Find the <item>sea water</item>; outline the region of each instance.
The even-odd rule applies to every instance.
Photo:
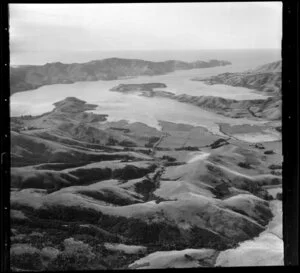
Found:
[[[161,61],[169,59],[177,59],[185,61],[216,59],[228,60],[232,62],[232,65],[208,68],[178,71],[164,75],[148,76],[142,76],[134,78],[108,81],[78,82],[71,84],[58,84],[43,86],[37,89],[13,94],[10,99],[11,116],[29,115],[38,115],[54,109],[53,103],[71,96],[99,105],[93,112],[109,115],[108,120],[113,121],[123,119],[133,122],[137,121],[159,128],[159,120],[203,126],[214,132],[219,132],[218,123],[241,124],[256,124],[261,122],[245,119],[233,119],[212,113],[190,104],[180,102],[166,98],[152,97],[144,97],[137,94],[125,94],[109,91],[118,84],[135,83],[147,83],[156,82],[165,83],[168,87],[160,89],[178,94],[187,94],[197,96],[215,96],[239,100],[250,99],[265,99],[266,96],[258,92],[246,88],[221,85],[208,85],[199,81],[191,81],[196,77],[205,77],[221,73],[243,71],[265,63],[280,59],[280,52],[270,51],[222,51],[172,52],[164,53],[160,52],[129,52],[110,53],[92,52],[81,55],[73,55],[72,62],[86,61],[90,59],[99,59],[107,57],[140,58],[146,60]],[[32,63],[42,63],[47,54],[40,58],[36,57],[37,53],[32,55]],[[67,62],[68,55],[60,58],[48,56],[49,61],[56,61]],[[13,54],[13,58],[18,64],[28,62],[27,56],[18,58]]]

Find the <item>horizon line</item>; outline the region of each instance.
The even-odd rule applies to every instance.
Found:
[[[10,51],[10,55],[16,53],[24,53],[28,52],[32,53],[53,52],[113,52],[128,51],[132,52],[137,51],[202,51],[200,50],[207,51],[212,51],[231,50],[229,51],[238,50],[282,50],[282,48],[226,48],[222,49],[222,48],[213,49],[209,49],[205,48],[206,49],[117,49],[109,50],[111,49],[93,50],[72,50],[68,49],[58,50],[40,50],[36,51],[26,50]]]

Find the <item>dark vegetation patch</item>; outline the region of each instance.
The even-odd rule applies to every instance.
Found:
[[[148,143],[145,144],[145,147],[149,148],[153,148],[154,144],[158,141],[159,141],[160,137],[152,136],[148,139]]]
[[[141,183],[136,183],[135,186],[135,191],[138,193],[143,195],[145,201],[150,199],[151,197],[151,193],[156,190],[157,187],[156,186],[154,182],[150,179],[145,179],[140,182]]]
[[[17,233],[27,234],[13,243],[27,243],[39,249],[50,246],[62,251],[55,260],[51,261],[46,267],[39,268],[39,257],[23,257],[21,262],[13,259],[12,263],[15,267],[25,269],[26,265],[31,263],[34,267],[29,269],[52,270],[81,270],[124,269],[130,264],[143,256],[156,251],[181,250],[188,248],[209,248],[220,250],[236,247],[239,240],[243,240],[246,238],[227,238],[218,234],[214,233],[209,230],[194,226],[189,230],[181,230],[174,223],[163,220],[128,218],[108,215],[89,209],[77,207],[50,207],[38,210],[23,206],[13,205],[14,209],[19,209],[26,211],[26,215],[32,220],[20,221],[13,221],[11,227],[15,229]],[[132,245],[143,245],[147,247],[147,253],[128,255],[120,251],[114,252],[108,250],[103,246],[104,242],[117,243],[122,243]],[[79,252],[69,253],[64,252],[63,240],[72,237],[87,244],[91,247],[91,251],[94,255]],[[33,231],[43,233],[43,237],[35,236],[28,236]],[[246,231],[248,235],[257,231]],[[36,259],[37,263],[35,265],[32,259]]]
[[[259,223],[264,226],[268,224],[270,219],[274,216],[273,215],[270,209],[268,209],[268,207],[262,205],[258,205],[254,207],[257,213],[260,217],[257,218],[261,220],[257,220],[258,222]]]
[[[154,195],[154,191],[160,186],[160,178],[164,170],[163,169],[159,169],[151,178],[148,176],[144,179],[138,183],[135,184],[135,191],[140,194],[144,196],[144,201],[146,202],[152,200],[158,200],[158,197]]]
[[[212,191],[218,198],[224,198],[230,194],[229,188],[233,186],[239,189],[247,191],[256,196],[269,201],[269,195],[267,191],[262,187],[265,185],[277,185],[281,184],[281,179],[276,177],[272,178],[271,180],[267,179],[265,180],[257,181],[244,177],[238,177],[231,179],[227,178],[223,171],[215,165],[210,165],[210,163],[207,167],[209,174],[201,177],[201,178],[215,185]]]
[[[170,151],[173,149],[165,147],[158,147],[160,146],[156,147],[156,150],[159,151]],[[180,149],[182,148],[175,148],[175,150]]]
[[[31,172],[27,171],[18,170],[18,172],[12,172],[11,179],[11,187],[22,189],[27,188],[47,189],[49,193],[53,192],[65,187],[76,185],[87,185],[98,181],[111,179],[115,179],[126,180],[140,178],[152,172],[156,169],[156,164],[152,164],[146,167],[137,167],[137,166],[128,164],[124,167],[117,169],[113,170],[109,168],[79,168],[72,170],[67,173],[55,171],[39,170],[34,170]],[[59,169],[61,164],[57,164]],[[73,164],[70,162],[69,166]],[[51,164],[44,164],[47,165],[53,165]],[[41,168],[47,167],[46,165]]]
[[[126,147],[122,150],[125,151],[134,151],[140,153],[147,154],[145,155],[149,155],[153,152],[152,151],[151,149],[134,149],[127,147]]]
[[[76,270],[80,270],[84,271],[89,270],[107,270],[126,269],[128,265],[141,258],[146,254],[139,253],[141,254],[126,254],[120,251],[114,252],[107,250],[103,244],[103,241],[96,240],[92,237],[88,238],[87,236],[77,234],[73,239],[79,240],[89,245],[91,248],[89,255],[82,251],[81,252],[77,251],[70,253],[62,252],[52,263],[47,266],[46,270],[55,271]]]
[[[82,162],[64,163],[47,163],[36,166],[34,168],[38,170],[51,170],[60,171],[65,169],[78,167],[83,166],[87,164],[93,163],[91,162],[82,161]]]
[[[176,158],[166,155],[163,155],[161,159],[164,160],[165,160],[169,162],[175,162],[176,160]]]
[[[117,179],[122,179],[127,180],[140,178],[151,172],[152,172],[156,169],[156,165],[154,164],[153,164],[146,168],[142,168],[127,164],[123,169],[118,169],[114,170],[112,174],[112,178]]]
[[[222,199],[230,195],[230,190],[229,192],[230,186],[230,185],[223,180],[220,181],[222,182],[215,182],[218,183],[215,187],[211,189],[212,192],[217,198]]]
[[[108,129],[120,131],[124,133],[129,133],[130,131],[130,129],[126,128],[112,127],[111,127]]]
[[[282,193],[277,193],[276,198],[276,199],[281,200],[282,200]]]
[[[119,142],[115,139],[111,137],[109,137],[106,143],[107,145],[114,146],[118,144]]]
[[[280,171],[276,171],[272,170],[271,173],[273,175],[278,176],[282,176],[282,172]]]
[[[52,147],[51,144],[41,138],[28,136],[20,134],[12,135],[11,146],[12,154],[16,154],[18,156],[12,156],[11,161],[13,167],[20,167],[24,166],[40,164],[45,163],[56,163],[75,164],[79,164],[79,162],[86,162],[86,163],[102,161],[123,159],[127,157],[131,159],[135,159],[135,156],[113,153],[97,152],[97,149],[93,152],[89,151],[71,149],[70,147],[61,145],[61,149],[58,151],[56,147]],[[123,146],[132,147],[137,146],[134,143],[128,144],[125,139],[124,142],[118,143]],[[115,151],[107,147],[103,150]],[[104,146],[96,146],[99,148]]]
[[[145,221],[140,219],[121,217],[111,215],[107,215],[100,212],[96,212],[92,210],[75,207],[50,207],[46,209],[26,211],[26,215],[31,218],[31,221],[22,222],[22,224],[15,222],[12,223],[12,227],[19,226],[23,233],[24,232],[22,228],[34,230],[40,230],[47,233],[47,236],[53,240],[50,231],[48,235],[48,230],[61,230],[57,236],[55,243],[59,244],[65,235],[71,237],[75,234],[87,234],[100,239],[104,239],[109,242],[124,243],[138,245],[155,246],[161,249],[169,250],[173,248],[178,249],[182,249],[192,247],[212,247],[216,249],[225,249],[228,243],[232,242],[232,240],[226,239],[207,230],[195,227],[191,232],[186,231],[182,232],[176,225],[162,221]],[[88,224],[94,226],[94,228],[80,227],[81,224]],[[37,240],[43,241],[37,237]]]
[[[252,169],[252,166],[247,162],[239,162],[238,165],[239,167],[247,169]]]
[[[23,174],[22,173],[14,173],[12,170],[11,177],[11,187],[22,189],[27,188],[45,189],[52,190],[57,190],[61,188],[66,187],[78,183],[77,178],[69,174],[65,173],[60,173],[43,171],[43,172],[36,171],[32,171],[31,173],[27,172]]]
[[[282,165],[276,164],[271,164],[268,168],[272,170],[282,169]]]
[[[22,269],[32,271],[30,270],[35,270],[39,271],[43,269],[43,265],[41,257],[39,253],[28,253],[24,252],[26,253],[19,255],[14,254],[10,255],[10,264],[12,268],[20,268]]]
[[[97,168],[89,168],[87,169],[81,168],[68,172],[72,175],[75,176],[79,179],[78,184],[89,184],[96,181],[102,180],[106,180],[111,178],[112,176],[112,170],[109,168],[101,168],[103,169]]]
[[[186,164],[186,162],[165,162],[164,161],[163,166],[167,167],[172,166],[177,166]]]
[[[186,247],[189,248],[211,248],[217,250],[223,250],[237,246],[237,242],[233,239],[231,240],[229,239],[214,233],[206,229],[201,228],[194,226],[191,230],[189,241],[189,246]]]
[[[120,146],[129,147],[135,147],[138,145],[132,141],[126,140],[124,140],[118,143]]]
[[[255,146],[254,147],[258,149],[265,149],[265,148],[261,143],[257,143],[253,145]]]
[[[99,261],[94,267],[93,264],[94,260],[92,256],[87,255],[87,253],[81,252],[75,251],[77,252],[64,252],[59,254],[55,260],[50,263],[47,267],[47,270],[52,271],[78,271],[98,269],[98,270],[105,269],[107,268]]]
[[[110,217],[106,215],[102,215],[100,219],[102,227],[107,230],[109,230],[113,233],[121,234],[125,237],[130,239],[130,243],[137,245],[143,245],[165,251],[175,249],[180,250],[188,248],[196,248],[211,247],[220,250],[232,245],[233,241],[222,237],[213,233],[208,230],[195,227],[189,231],[183,231],[173,224],[161,221],[149,222],[145,222],[139,219],[116,217]]]
[[[210,145],[211,148],[214,149],[218,148],[225,145],[229,144],[229,142],[225,139],[221,138],[217,140]]]
[[[153,164],[148,167],[143,168],[128,164],[125,167],[113,170],[109,168],[91,168],[87,169],[81,168],[72,171],[69,173],[79,178],[79,184],[89,184],[93,182],[103,180],[114,179],[127,180],[140,178],[151,172],[155,170],[156,166],[157,165]]]
[[[140,202],[131,200],[130,199],[121,197],[117,195],[113,192],[108,190],[102,189],[101,191],[97,191],[83,190],[76,192],[90,197],[91,197],[97,200],[99,200],[118,206],[123,206],[137,203],[141,203]]]
[[[199,147],[195,146],[187,146],[183,147],[175,148],[176,151],[183,151],[181,150],[190,151],[199,151],[200,150]]]
[[[104,150],[106,151],[110,151],[112,152],[116,150],[105,145],[98,144],[86,142],[73,139],[66,138],[57,136],[58,135],[47,133],[48,132],[43,132],[37,135],[43,139],[46,139],[60,143],[64,144],[70,147],[77,147],[81,149],[92,149],[100,151]]]

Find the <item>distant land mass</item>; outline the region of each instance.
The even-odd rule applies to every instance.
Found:
[[[66,84],[81,81],[114,80],[124,77],[148,75],[159,75],[169,73],[178,70],[187,70],[201,68],[206,68],[220,66],[230,65],[230,61],[215,60],[211,60],[207,62],[203,61],[196,61],[191,63],[174,60],[170,60],[162,62],[156,62],[134,59],[109,58],[107,59],[91,61],[86,63],[79,63],[65,64],[58,62],[45,64],[40,66],[32,65],[27,65],[10,68],[10,94],[23,91],[34,89],[44,85],[57,84]]]
[[[282,61],[278,61],[270,63],[258,67],[255,69],[246,71],[242,73],[225,73],[214,76],[207,78],[195,78],[192,80],[198,81],[202,81],[209,85],[220,84],[224,84],[232,86],[238,86],[265,92],[270,92],[281,93],[281,71]]]

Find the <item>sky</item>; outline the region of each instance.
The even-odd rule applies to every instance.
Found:
[[[9,4],[10,30],[10,52],[75,51],[150,50],[190,50],[213,49],[248,49],[281,48],[282,28],[282,2],[235,2],[203,3],[159,3],[121,4]]]

